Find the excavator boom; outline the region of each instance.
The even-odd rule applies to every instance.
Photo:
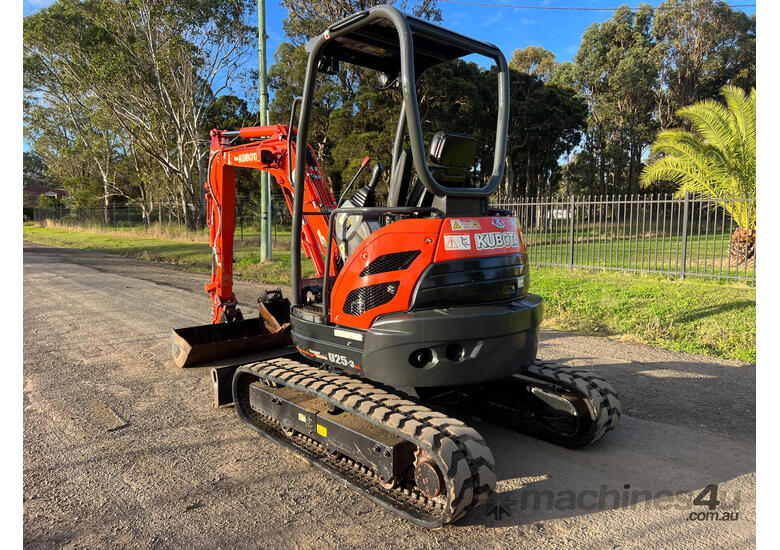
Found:
[[[206,183],[207,221],[210,231],[210,245],[212,249],[212,279],[205,287],[211,298],[212,306],[212,323],[240,321],[242,317],[236,306],[236,298],[232,290],[232,272],[234,256],[233,238],[236,218],[236,167],[258,169],[269,173],[280,186],[287,206],[292,211],[294,189],[290,167],[295,165],[295,143],[289,134],[290,128],[284,124],[258,127],[246,127],[236,131],[212,130],[208,172]],[[304,185],[304,221],[301,236],[303,251],[313,264],[316,276],[320,277],[324,275],[328,228],[327,214],[336,207],[335,198],[326,182],[315,153],[309,145],[306,155]],[[230,138],[241,137],[250,141],[237,145],[230,145]]]

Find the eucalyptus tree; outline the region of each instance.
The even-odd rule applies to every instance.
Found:
[[[393,0],[281,0],[281,5],[285,8],[287,15],[283,22],[283,28],[293,44],[300,45],[323,31],[326,27],[335,22],[359,11],[381,4],[387,4],[394,5],[402,11],[407,12],[419,17],[436,21],[441,21],[441,12],[437,6],[437,0],[403,0],[399,1]]]
[[[657,122],[654,116],[656,93],[659,83],[658,67],[662,53],[653,40],[651,33],[653,10],[649,4],[640,4],[636,11],[624,5],[617,9],[611,18],[600,24],[595,23],[585,31],[574,63],[560,68],[557,72],[558,81],[568,80],[584,97],[589,107],[588,133],[586,145],[595,164],[592,168],[595,178],[592,192],[607,191],[608,173],[612,175],[613,192],[637,192],[643,156],[657,129]]]
[[[732,84],[746,90],[756,86],[756,15],[749,16],[743,12],[732,8],[725,2],[710,0],[665,0],[655,11],[652,34],[663,54],[660,66],[661,85],[658,94],[658,117],[662,129],[677,125],[681,122],[674,116],[676,111],[701,99],[717,97],[722,86]]]
[[[546,83],[551,81],[557,64],[554,53],[540,46],[531,45],[523,49],[516,49],[513,54],[508,64],[510,68],[539,78]]]
[[[208,106],[215,96],[228,89],[229,83],[242,72],[255,44],[255,29],[247,21],[255,6],[252,0],[62,0],[25,19],[25,63],[44,67],[68,95],[74,90],[97,101],[138,150],[157,162],[167,179],[176,183],[175,195],[186,223],[192,222],[192,205],[200,197],[198,170],[202,170],[208,149],[202,138],[201,126]]]

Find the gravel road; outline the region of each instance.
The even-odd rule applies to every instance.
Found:
[[[543,331],[539,357],[588,367],[614,383],[625,406],[620,428],[589,449],[565,450],[480,422],[471,422],[494,450],[499,481],[496,500],[452,525],[432,532],[418,528],[366,501],[242,426],[232,408],[212,409],[211,385],[204,370],[176,368],[170,358],[169,328],[201,324],[209,319],[209,303],[203,289],[206,276],[115,256],[24,243],[24,538],[28,548],[400,548],[738,548],[755,546],[755,366],[558,332]],[[251,305],[262,288],[257,283],[238,282],[235,289],[245,313],[255,313]],[[717,522],[706,506],[692,504],[695,497],[709,484],[717,484]],[[737,512],[737,519],[722,520],[726,512]]]

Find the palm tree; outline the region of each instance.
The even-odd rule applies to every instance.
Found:
[[[731,238],[730,252],[738,262],[745,261],[754,255],[756,224],[755,208],[746,202],[724,199],[753,196],[756,189],[756,90],[752,89],[748,97],[743,90],[733,86],[724,86],[720,91],[726,106],[712,99],[707,99],[677,110],[677,115],[691,122],[692,132],[676,129],[660,132],[651,147],[653,154],[664,154],[645,167],[641,176],[641,185],[646,186],[656,182],[671,181],[678,185],[678,196],[688,193],[710,196],[727,211],[738,226]]]

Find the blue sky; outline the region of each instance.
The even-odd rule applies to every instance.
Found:
[[[509,60],[515,49],[537,44],[552,51],[558,61],[571,60],[576,54],[582,34],[594,22],[601,22],[611,17],[612,11],[561,11],[524,9],[509,7],[476,6],[439,1],[443,17],[442,25],[465,35],[496,44]],[[494,3],[551,7],[614,8],[625,2],[607,0],[483,0],[489,3]],[[267,0],[268,54],[269,67],[273,60],[273,54],[285,37],[281,23],[286,14],[278,2]],[[53,0],[23,0],[23,12],[25,16],[53,3]],[[755,0],[730,0],[732,4],[755,4]],[[755,13],[755,8],[739,8],[749,14]],[[254,68],[259,64],[255,55],[251,63]],[[638,1],[626,2],[631,6],[638,6]],[[661,0],[648,2],[655,6],[660,4]]]
[[[608,19],[612,13],[608,11],[554,11],[467,5],[447,2],[439,2],[443,17],[442,25],[474,38],[492,42],[501,48],[507,58],[511,57],[513,50],[531,45],[539,45],[554,52],[558,61],[571,60],[576,54],[582,34],[590,24]],[[529,5],[544,7],[567,7],[614,8],[625,2],[610,0],[485,0],[491,3]],[[281,23],[286,14],[278,2],[267,1],[268,48],[270,53],[268,59],[270,64],[273,53],[285,38]],[[26,16],[53,3],[52,0],[23,0],[23,12]],[[733,0],[733,4],[744,4],[757,3],[753,0]],[[755,8],[739,8],[749,14],[755,13]],[[662,2],[656,0],[651,2],[655,7]],[[628,3],[632,6],[638,5],[639,1]]]

